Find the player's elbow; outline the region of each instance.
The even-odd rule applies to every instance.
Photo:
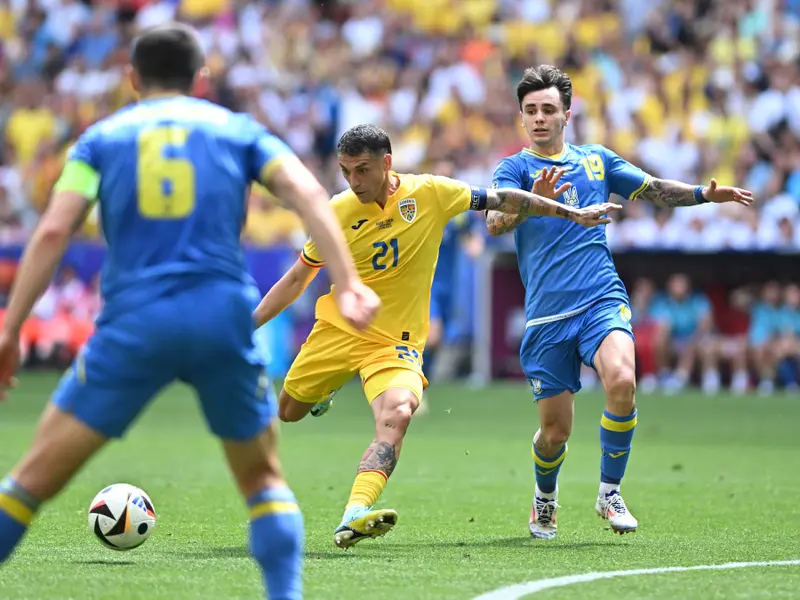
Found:
[[[38,237],[42,242],[55,244],[67,242],[73,234],[73,228],[71,224],[52,219],[43,219],[38,228]]]

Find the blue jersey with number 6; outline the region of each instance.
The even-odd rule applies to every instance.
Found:
[[[274,160],[291,152],[284,144],[249,116],[235,113],[206,101],[182,96],[145,100],[119,112],[91,127],[73,147],[69,159],[83,162],[100,175],[98,200],[103,233],[108,244],[108,257],[101,281],[105,304],[104,316],[171,294],[185,276],[246,280],[246,268],[239,238],[245,219],[246,196],[251,183],[259,178]]]
[[[261,297],[247,271],[239,238],[246,216],[247,192],[252,181],[266,181],[272,168],[291,150],[248,116],[236,114],[205,101],[179,96],[147,100],[125,109],[91,127],[71,150],[67,167],[55,190],[96,196],[108,252],[101,279],[104,307],[95,333],[65,375],[53,398],[56,405],[107,437],[121,437],[152,397],[176,379],[196,389],[210,429],[222,439],[251,440],[275,418],[275,402],[265,374],[265,358],[255,344],[253,312]],[[79,185],[70,174],[78,173],[91,184]]]

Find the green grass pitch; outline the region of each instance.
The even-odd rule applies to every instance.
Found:
[[[600,571],[800,558],[800,399],[786,395],[770,399],[718,396],[640,397],[640,419],[623,494],[641,525],[637,534],[615,537],[593,513],[598,478],[601,395],[582,393],[577,398],[576,421],[560,483],[559,538],[553,541],[530,540],[527,529],[532,484],[531,437],[536,427],[536,412],[523,385],[497,385],[481,390],[442,386],[429,389],[430,412],[413,422],[400,463],[379,505],[399,510],[399,526],[385,538],[364,542],[346,553],[335,548],[332,541],[360,456],[372,437],[371,414],[357,386],[346,387],[327,416],[282,427],[281,450],[287,476],[302,505],[307,531],[305,586],[308,599],[468,599],[505,585],[565,575]],[[260,597],[260,574],[246,554],[246,512],[232,485],[217,443],[208,434],[190,393],[182,387],[167,389],[122,443],[111,444],[58,498],[44,509],[17,554],[0,572],[0,599],[227,599]],[[639,598],[800,598],[800,565],[723,571],[701,571],[639,576],[586,583],[536,593],[535,598]],[[94,493],[114,481],[139,485],[151,495],[160,519],[156,531],[143,547],[124,554],[103,548],[87,530],[86,511]],[[36,420],[57,379],[55,375],[27,374],[7,405],[0,405],[0,473],[9,470],[30,442]]]

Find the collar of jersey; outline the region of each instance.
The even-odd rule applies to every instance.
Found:
[[[523,152],[530,154],[538,158],[552,161],[556,162],[563,161],[569,152],[570,148],[569,144],[565,143],[563,149],[559,154],[547,156],[537,152],[528,147],[523,148]]]

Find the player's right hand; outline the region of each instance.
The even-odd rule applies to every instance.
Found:
[[[19,338],[4,331],[0,333],[0,401],[7,399],[7,391],[17,386],[17,381],[15,375],[17,371],[20,359]]]
[[[532,192],[537,195],[554,200],[569,189],[573,185],[568,182],[556,188],[558,182],[567,170],[554,166],[550,168],[543,169],[539,177],[534,182]]]
[[[381,305],[380,299],[374,291],[359,280],[354,280],[345,287],[336,286],[334,295],[341,315],[353,326],[360,330],[367,328],[373,321]]]
[[[622,206],[615,203],[606,202],[596,205],[586,207],[575,210],[573,220],[579,224],[587,228],[610,223],[611,219],[607,216],[611,213],[622,210]]]

